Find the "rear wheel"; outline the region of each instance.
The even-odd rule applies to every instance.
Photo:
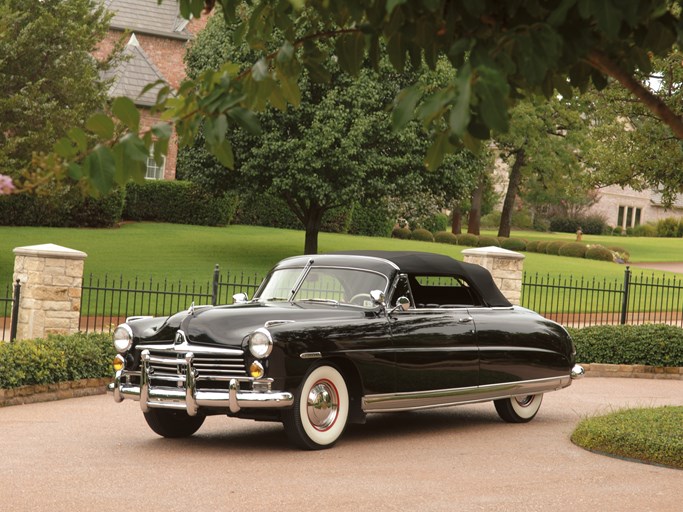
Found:
[[[287,434],[291,442],[301,448],[311,450],[322,449],[332,447],[344,431],[347,421],[349,409],[349,398],[347,385],[341,373],[334,366],[322,365],[314,368],[310,371],[297,391],[292,409],[285,411],[283,418],[283,423]]]
[[[188,437],[194,434],[201,426],[205,420],[205,416],[189,416],[185,411],[162,409],[152,409],[144,413],[145,420],[151,429],[159,435],[168,438],[177,438]]]
[[[534,395],[521,395],[505,399],[495,400],[494,404],[497,412],[504,421],[512,423],[523,423],[531,421],[537,413],[542,403],[543,394],[536,394]]]

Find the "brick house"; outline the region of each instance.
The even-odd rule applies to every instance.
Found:
[[[206,17],[196,20],[187,21],[180,16],[178,3],[174,1],[166,1],[159,5],[156,0],[104,0],[105,8],[114,13],[109,32],[100,44],[94,56],[101,59],[108,55],[123,35],[130,34],[124,51],[125,59],[114,69],[109,72],[106,78],[114,78],[108,94],[112,97],[126,96],[135,102],[141,113],[141,127],[145,129],[151,126],[159,120],[157,116],[151,114],[149,107],[154,104],[158,87],[141,96],[142,89],[148,84],[161,79],[176,90],[185,77],[183,58],[188,44],[196,33],[206,25]],[[173,133],[167,156],[162,166],[157,166],[153,158],[148,159],[147,179],[175,179],[177,154],[177,137]]]

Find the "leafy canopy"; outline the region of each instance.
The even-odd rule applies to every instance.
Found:
[[[420,0],[205,0],[178,0],[183,16],[200,16],[203,8],[221,7],[222,14],[240,40],[267,53],[246,69],[227,60],[218,70],[208,70],[183,85],[175,98],[162,91],[157,105],[167,120],[175,125],[182,142],[192,142],[202,122],[208,127],[207,142],[210,149],[226,167],[234,166],[232,143],[225,137],[231,125],[258,131],[250,111],[261,110],[268,104],[283,110],[302,101],[299,80],[303,68],[315,79],[323,81],[330,77],[323,64],[334,54],[341,69],[351,75],[358,75],[366,58],[375,67],[384,53],[399,72],[424,60],[433,68],[441,55],[449,59],[455,70],[448,85],[427,92],[421,87],[407,87],[396,97],[393,118],[394,128],[403,128],[415,115],[433,135],[426,163],[433,169],[460,143],[474,149],[494,131],[507,132],[510,108],[518,97],[541,92],[547,99],[558,93],[570,98],[576,90],[585,91],[591,83],[599,89],[606,85],[608,75],[621,83],[652,112],[670,126],[677,138],[683,138],[683,120],[636,78],[638,74],[650,72],[650,56],[666,54],[683,34],[678,2],[663,0]],[[72,175],[101,180],[97,188],[135,176],[135,163],[152,143],[151,133],[140,134],[129,104],[113,112],[115,121],[132,132],[121,137],[105,137],[111,133],[103,121],[92,122],[91,131],[100,138],[98,148],[84,156],[76,136],[69,138],[79,149],[67,151],[68,140],[58,148],[58,157],[44,161],[45,172],[57,172],[71,164]],[[277,32],[283,39],[275,50],[268,46]],[[326,48],[315,43],[323,39],[334,42]]]

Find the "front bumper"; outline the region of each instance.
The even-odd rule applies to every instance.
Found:
[[[228,390],[203,390],[197,388],[197,373],[192,364],[195,355],[190,351],[178,362],[185,370],[177,377],[176,386],[160,386],[151,384],[151,363],[158,360],[145,349],[141,355],[141,371],[118,370],[114,382],[108,386],[108,391],[113,393],[115,402],[120,402],[127,398],[139,401],[142,411],[146,412],[151,408],[162,408],[184,410],[191,416],[197,415],[200,407],[226,409],[233,413],[237,413],[243,408],[283,408],[292,406],[294,399],[292,393],[281,391],[272,391],[270,387],[272,380],[268,379],[234,378],[228,379]],[[240,390],[240,382],[250,382],[253,390]],[[139,384],[129,382],[131,377],[139,377]]]

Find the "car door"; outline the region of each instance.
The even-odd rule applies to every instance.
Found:
[[[390,326],[396,367],[396,389],[397,393],[428,391],[478,386],[479,358],[474,322],[467,308],[430,308],[410,309],[392,314]]]

